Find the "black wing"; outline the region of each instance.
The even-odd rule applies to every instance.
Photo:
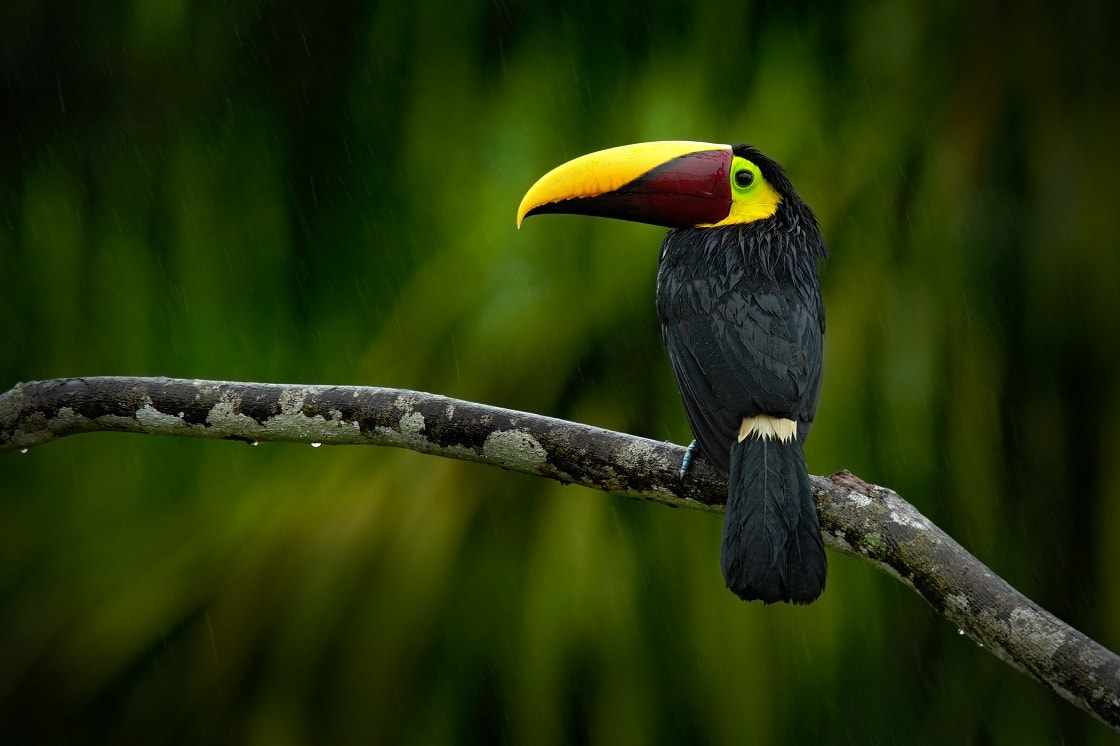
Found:
[[[823,322],[819,293],[815,281],[808,287],[744,271],[715,273],[696,271],[695,264],[664,262],[658,284],[658,304],[664,339],[692,430],[707,458],[725,471],[743,417],[762,414],[799,421],[802,439],[814,418],[821,381]]]

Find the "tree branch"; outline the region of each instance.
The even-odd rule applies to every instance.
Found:
[[[726,479],[699,457],[683,482],[676,476],[685,449],[677,446],[570,422],[413,391],[370,387],[290,385],[131,377],[93,377],[21,383],[0,396],[0,454],[26,450],[59,437],[92,431],[116,431],[238,440],[391,446],[481,463],[680,507],[719,512],[726,497]],[[1034,604],[1006,583],[894,492],[842,472],[827,478],[811,477],[826,543],[833,549],[868,560],[914,589],[939,613],[976,642],[1115,729],[1120,730],[1120,657]]]

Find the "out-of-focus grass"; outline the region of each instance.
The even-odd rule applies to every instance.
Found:
[[[1014,584],[1107,645],[1120,645],[1116,495],[1106,472],[1117,451],[1118,224],[1109,186],[1118,161],[1113,10],[860,3],[819,10],[664,3],[643,11],[599,4],[393,4],[358,9],[301,3],[134,4],[77,18],[60,34],[52,5],[32,2],[1,12],[9,105],[1,122],[0,385],[55,376],[109,373],[401,386],[521,408],[685,443],[689,436],[659,339],[652,303],[660,229],[559,216],[513,228],[522,191],[551,166],[591,149],[652,138],[751,141],[782,161],[820,218],[834,255],[822,273],[828,310],[826,382],[808,459],[817,474],[844,468],[896,488]],[[723,589],[717,567],[719,517],[669,510],[470,465],[388,450],[259,445],[100,435],[67,440],[0,461],[0,726],[18,740],[518,742],[1105,742],[1104,729],[963,639],[894,581],[849,558],[833,556],[827,595],[809,609],[742,605]]]

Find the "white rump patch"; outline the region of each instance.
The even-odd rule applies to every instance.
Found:
[[[785,442],[793,441],[797,434],[797,422],[793,420],[762,415],[755,417],[743,417],[738,435],[738,441],[741,442],[752,433],[761,439],[775,439]]]

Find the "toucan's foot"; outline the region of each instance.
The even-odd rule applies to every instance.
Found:
[[[693,439],[686,449],[679,471],[679,478],[683,481],[695,455],[699,450],[698,440]]]

